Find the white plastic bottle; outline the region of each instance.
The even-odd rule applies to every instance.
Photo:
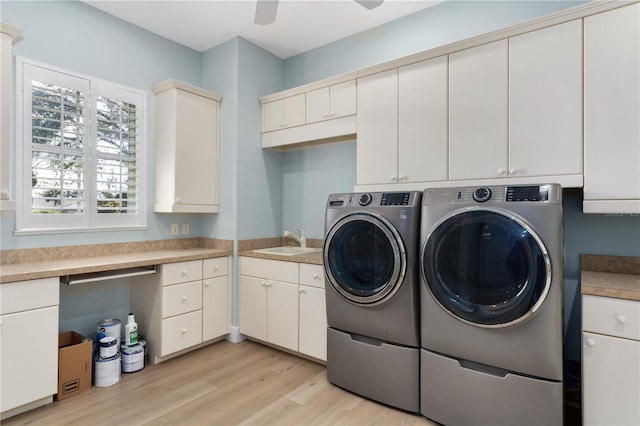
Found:
[[[128,316],[128,320],[125,326],[125,345],[129,346],[138,343],[138,327],[135,321],[134,314],[130,313]]]

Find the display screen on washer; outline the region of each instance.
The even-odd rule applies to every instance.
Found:
[[[401,205],[409,205],[410,192],[405,192],[403,193],[385,193],[382,195],[381,204],[382,206]]]
[[[519,186],[517,187],[507,187],[506,201],[510,202],[525,201],[548,201],[548,186]]]

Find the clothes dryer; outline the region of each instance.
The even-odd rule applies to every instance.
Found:
[[[328,285],[326,289],[326,303],[328,328],[327,345],[327,375],[329,381],[345,389],[391,406],[414,412],[419,412],[419,348],[420,344],[419,279],[418,247],[420,230],[419,225],[422,193],[415,191],[403,192],[351,193],[331,194],[327,201],[323,261]]]
[[[562,300],[563,294],[562,192],[558,184],[543,185],[471,187],[427,189],[423,195],[420,262],[421,266],[421,414],[440,423],[461,425],[484,424],[563,424]]]

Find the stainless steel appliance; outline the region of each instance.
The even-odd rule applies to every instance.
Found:
[[[418,253],[421,192],[351,193],[331,194],[327,201],[323,255],[324,266],[328,285],[326,291],[328,329],[327,350],[327,375],[330,382],[347,390],[395,407],[414,412],[419,412],[419,284]]]
[[[468,425],[487,424],[523,425],[563,424],[562,350],[563,245],[562,238],[562,193],[559,185],[543,185],[471,187],[428,189],[424,191],[421,224],[421,414],[442,424]]]

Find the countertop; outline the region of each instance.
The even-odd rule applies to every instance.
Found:
[[[7,264],[0,265],[0,283],[4,283],[51,277],[56,277],[97,272],[112,271],[120,269],[150,266],[160,264],[227,256],[232,255],[234,251],[230,250],[198,247],[183,249],[157,250],[111,255],[104,255],[80,258],[41,261]]]
[[[640,258],[636,257],[605,256],[595,255],[586,255],[582,254],[581,259],[582,268],[581,275],[581,293],[585,294],[640,301]]]
[[[312,264],[319,265],[323,265],[322,251],[314,252],[305,254],[295,255],[279,255],[275,254],[259,253],[252,250],[243,250],[238,253],[239,256],[259,258],[274,260],[287,261],[291,262]]]

